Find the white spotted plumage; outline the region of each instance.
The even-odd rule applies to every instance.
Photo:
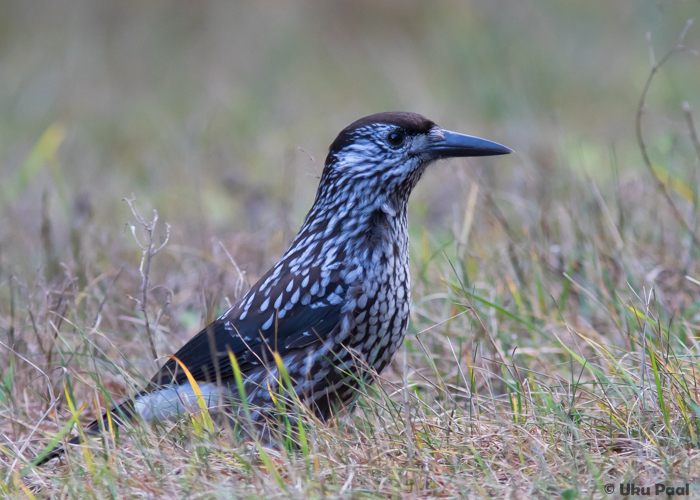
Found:
[[[138,397],[110,411],[118,420],[138,412],[147,419],[160,419],[196,409],[190,379],[197,380],[208,405],[223,400],[230,409],[237,393],[231,356],[235,356],[244,381],[248,402],[259,407],[258,416],[273,408],[272,395],[278,385],[278,369],[271,354],[281,357],[298,396],[323,420],[354,402],[360,381],[367,380],[372,369],[381,372],[391,361],[407,331],[411,297],[408,248],[407,204],[411,192],[431,161],[452,156],[482,156],[510,153],[509,149],[492,142],[444,130],[419,114],[392,112],[368,116],[346,127],[331,145],[312,208],[286,253],[234,306],[184,345],[160,370]],[[88,430],[97,433],[101,424],[94,422]],[[61,453],[54,450],[45,460]],[[179,368],[180,363],[187,367],[187,373]]]

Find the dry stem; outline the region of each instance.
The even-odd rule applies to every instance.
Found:
[[[133,224],[129,224],[133,236],[136,242],[142,250],[142,257],[139,269],[140,274],[142,278],[141,293],[141,298],[136,300],[144,316],[146,331],[154,361],[157,360],[158,356],[153,333],[151,330],[146,306],[147,302],[148,288],[148,282],[151,260],[168,242],[170,237],[170,225],[166,222],[166,238],[160,246],[155,247],[153,243],[153,234],[157,225],[158,219],[158,212],[154,209],[153,211],[154,215],[152,221],[148,222],[139,214],[134,205],[135,199],[132,193],[132,199],[126,198],[124,199],[128,204],[133,215],[146,234],[146,243],[140,242],[136,234],[136,226]]]
[[[688,30],[692,24],[692,20],[689,20],[680,35],[677,43],[658,63],[654,63],[653,51],[651,52],[652,68],[645,85],[640,98],[636,114],[636,134],[637,140],[643,160],[653,179],[658,190],[663,194],[669,205],[672,211],[674,216],[683,227],[691,236],[696,246],[700,247],[700,240],[695,234],[693,230],[687,223],[672,199],[666,185],[654,170],[653,166],[648,154],[646,144],[643,137],[641,129],[641,120],[646,100],[647,93],[656,74],[661,67],[677,52],[685,49],[682,42]]]

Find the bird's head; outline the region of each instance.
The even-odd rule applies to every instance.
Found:
[[[322,196],[324,191],[335,197],[344,194],[354,197],[374,199],[390,198],[396,200],[405,200],[429,163],[439,159],[454,157],[487,156],[506,154],[512,152],[509,148],[493,142],[443,129],[430,120],[418,114],[403,112],[384,112],[361,118],[344,129],[330,146],[318,194]]]

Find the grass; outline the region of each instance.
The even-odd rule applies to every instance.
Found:
[[[700,368],[700,273],[696,240],[686,228],[697,229],[700,155],[688,118],[698,121],[698,60],[680,51],[655,73],[639,123],[644,156],[635,140],[635,107],[651,69],[643,36],[648,27],[657,52],[673,44],[686,19],[687,3],[672,4],[661,16],[650,6],[630,14],[626,3],[584,3],[558,8],[532,1],[526,10],[492,12],[486,4],[452,5],[427,12],[355,5],[347,9],[361,37],[335,23],[335,12],[288,7],[285,23],[240,7],[230,29],[215,22],[230,11],[211,4],[198,15],[181,6],[161,21],[158,8],[109,16],[101,12],[76,23],[81,29],[51,31],[40,14],[31,28],[36,46],[12,29],[0,43],[0,75],[14,99],[0,103],[0,218],[0,492],[9,498],[604,498],[621,496],[620,484],[685,486],[699,498]],[[443,125],[515,146],[516,158],[438,164],[418,186],[410,208],[413,299],[409,336],[390,367],[367,386],[354,412],[323,425],[297,407],[301,417],[279,431],[296,445],[273,449],[213,424],[206,411],[163,426],[136,425],[120,430],[111,422],[83,446],[71,448],[63,461],[35,469],[30,460],[82,429],[94,416],[143,386],[156,368],[153,353],[169,355],[243,293],[282,253],[312,200],[329,128],[381,107],[414,109],[414,103],[456,122]],[[74,82],[81,100],[59,85],[61,107],[41,100],[41,83],[52,78]],[[236,53],[237,72],[226,73],[230,45],[258,58],[253,62]],[[280,404],[297,405],[288,395],[284,367],[280,367]],[[92,75],[91,84],[70,79],[70,63]],[[537,33],[509,17],[516,14],[537,17]],[[93,40],[92,22],[112,35],[109,43]],[[64,39],[69,69],[55,66]],[[100,46],[115,72],[100,73]],[[697,48],[697,25],[688,31],[686,46]],[[136,60],[131,41],[149,50]],[[192,91],[199,73],[207,91]],[[17,6],[7,19],[25,19]],[[12,51],[24,45],[22,65]],[[143,216],[158,209],[158,224]],[[491,64],[502,60],[513,76]],[[201,56],[212,49],[217,64]]]

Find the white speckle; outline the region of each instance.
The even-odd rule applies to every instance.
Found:
[[[311,295],[315,295],[317,292],[319,288],[319,284],[317,280],[311,287],[310,292]]]
[[[246,309],[241,314],[238,319],[240,320],[244,320],[247,314],[248,310]]]
[[[317,244],[318,243],[309,241],[307,245],[306,243],[306,248],[302,255],[299,258],[300,261],[304,261],[308,259],[310,257],[317,245]]]
[[[286,288],[286,290],[287,292],[291,292],[294,286],[294,280],[290,280]]]
[[[296,304],[298,302],[300,294],[300,290],[301,289],[297,288],[290,300],[292,304]]]
[[[357,268],[356,268],[351,271],[347,273],[345,279],[347,283],[351,283],[355,281],[359,275],[361,271]]]
[[[255,293],[252,293],[249,297],[244,307],[247,310],[251,305],[254,299],[255,295]]]
[[[337,249],[337,242],[338,241],[334,242],[334,246],[331,248],[329,250],[326,254],[326,258],[325,260],[326,264],[330,264],[336,259]]]
[[[301,285],[302,288],[306,288],[308,286],[309,280],[309,276],[307,275],[302,282]]]
[[[307,293],[301,299],[301,304],[303,305],[307,305],[310,303],[311,299],[311,295]]]
[[[261,313],[266,311],[268,307],[270,300],[268,297],[261,305],[260,307],[260,311]]]
[[[279,309],[280,308],[283,297],[283,293],[280,293],[274,304],[274,308],[277,309]]]
[[[368,299],[368,295],[364,294],[358,299],[357,304],[358,308],[363,309],[366,307]]]
[[[332,294],[329,294],[326,300],[332,305],[338,304],[342,302],[342,298],[338,295],[334,293],[330,293]]]
[[[272,314],[268,320],[263,324],[261,329],[264,330],[265,330],[269,329],[272,324],[274,318],[274,314]]]

